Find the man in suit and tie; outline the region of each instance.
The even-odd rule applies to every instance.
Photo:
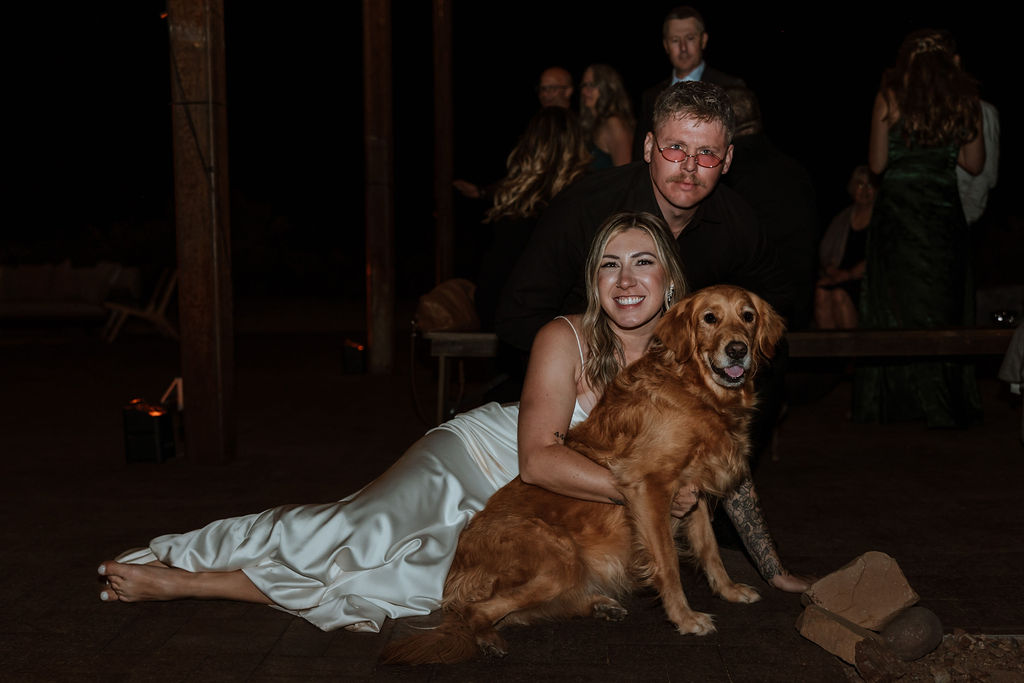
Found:
[[[669,11],[663,22],[663,46],[673,67],[672,76],[643,91],[633,154],[634,161],[642,158],[645,133],[651,130],[654,102],[662,91],[679,81],[701,81],[715,84],[725,88],[746,86],[743,80],[710,67],[704,60],[704,54],[709,38],[702,15],[693,6],[676,6]]]

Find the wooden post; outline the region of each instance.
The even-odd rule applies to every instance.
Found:
[[[171,61],[173,146],[182,377],[185,402],[184,419],[187,458],[202,465],[230,462],[235,454],[233,328],[231,280],[223,0],[167,0]]]
[[[391,0],[363,0],[364,40],[364,121],[366,186],[365,193],[367,317],[369,357],[368,368],[371,373],[390,373],[393,367],[395,298],[394,247],[394,186],[391,44]]]
[[[452,42],[452,0],[434,0],[433,41],[434,76],[434,195],[436,222],[436,283],[452,278],[454,271],[453,150],[454,140],[451,46]]]

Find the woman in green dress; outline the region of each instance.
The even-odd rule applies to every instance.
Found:
[[[926,29],[912,32],[901,45],[895,66],[884,73],[872,114],[869,154],[870,169],[882,178],[868,233],[866,264],[860,303],[861,327],[880,329],[918,329],[954,327],[973,323],[974,292],[971,283],[967,228],[960,202],[956,176],[957,164],[973,175],[981,171],[985,159],[980,102],[974,80],[963,71],[949,32]],[[963,427],[980,417],[981,408],[972,365],[948,359],[929,358],[863,363],[855,374],[853,414],[858,421],[888,421],[924,419],[929,427]]]

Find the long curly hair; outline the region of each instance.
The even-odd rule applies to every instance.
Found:
[[[538,215],[554,196],[584,173],[592,160],[586,146],[586,139],[576,114],[567,108],[551,106],[543,108],[531,118],[527,128],[506,160],[507,172],[495,191],[493,205],[486,213],[485,222],[492,222],[504,218],[530,218]]]
[[[590,64],[584,72],[590,70],[593,78],[593,82],[599,93],[595,108],[591,108],[581,105],[580,120],[586,134],[590,139],[602,122],[614,116],[620,118],[629,129],[635,127],[635,119],[629,94],[627,92],[620,74],[612,67],[606,64]]]
[[[630,229],[638,229],[648,234],[653,240],[658,261],[664,269],[665,277],[664,309],[666,310],[686,295],[688,290],[679,259],[676,243],[665,221],[660,217],[648,212],[621,212],[609,216],[597,231],[586,260],[585,280],[587,297],[587,307],[582,320],[581,333],[590,352],[582,370],[589,384],[597,394],[601,394],[625,363],[625,356],[620,342],[609,324],[608,316],[601,304],[598,288],[598,273],[608,242],[618,235]]]
[[[972,139],[977,133],[980,114],[980,105],[976,80],[960,68],[954,39],[947,30],[921,29],[908,34],[899,48],[895,65],[883,73],[882,84],[883,92],[889,92],[895,101],[905,143],[928,147],[953,144],[958,146]]]

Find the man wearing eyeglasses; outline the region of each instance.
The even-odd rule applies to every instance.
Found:
[[[495,330],[503,347],[520,349],[524,367],[536,330],[559,314],[584,312],[586,305],[584,267],[587,251],[600,224],[617,211],[647,211],[664,218],[675,237],[690,291],[716,284],[740,285],[760,295],[787,317],[795,297],[776,253],[751,208],[736,192],[718,182],[733,160],[734,113],[729,98],[721,86],[695,81],[675,83],[658,97],[654,110],[654,125],[644,140],[644,160],[592,173],[560,193],[544,210],[502,293],[495,319]],[[768,450],[784,398],[784,375],[787,350],[784,340],[758,383],[759,408],[751,424],[751,470]],[[720,546],[739,548],[742,542],[725,516],[716,516],[714,527]]]
[[[496,313],[495,328],[502,342],[528,352],[537,329],[557,315],[585,310],[584,261],[593,236],[606,217],[618,211],[648,211],[664,218],[675,236],[689,287],[694,290],[715,284],[728,283],[743,286],[762,296],[784,315],[789,315],[794,293],[780,265],[778,257],[751,208],[735,191],[718,183],[732,162],[734,117],[730,102],[722,87],[702,82],[679,82],[664,91],[655,104],[653,129],[644,140],[644,160],[590,174],[556,197],[542,213],[526,251],[519,260],[505,288]]]
[[[558,66],[547,67],[541,74],[537,88],[539,102],[542,107],[555,106],[569,108],[571,99],[573,93],[572,76],[566,69]]]
[[[572,77],[569,71],[559,66],[551,66],[542,71],[536,89],[539,102],[541,107],[554,106],[569,108],[573,92]],[[497,182],[493,182],[486,186],[482,186],[470,181],[460,178],[453,180],[453,185],[458,192],[467,198],[478,200],[491,201]]]

